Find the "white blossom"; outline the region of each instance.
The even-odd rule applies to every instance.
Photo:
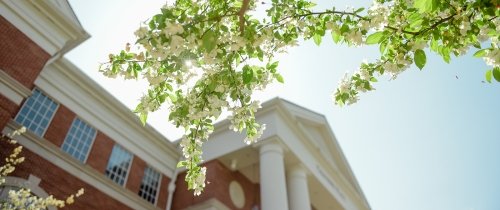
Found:
[[[168,22],[166,22],[166,26],[164,30],[165,35],[169,36],[183,33],[184,31],[182,25],[174,23]]]
[[[341,80],[339,84],[338,89],[340,93],[345,93],[350,91],[351,87],[351,81],[349,77],[348,78],[348,74],[347,71],[344,75],[344,76]]]
[[[493,49],[488,51],[484,57],[482,58],[485,60],[486,64],[495,68],[496,67],[500,67],[500,50],[499,48],[495,48]]]
[[[147,35],[148,31],[149,30],[145,27],[140,27],[139,29],[134,32],[136,33],[134,33],[137,38],[141,39]]]
[[[346,36],[346,39],[350,41],[353,45],[357,46],[361,46],[363,43],[362,36],[361,32],[357,30],[353,30],[353,31],[348,32]]]

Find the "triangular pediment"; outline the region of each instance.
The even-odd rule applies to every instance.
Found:
[[[270,101],[279,100],[285,114],[291,117],[296,125],[305,136],[306,140],[310,142],[313,146],[315,151],[319,152],[324,159],[337,171],[341,174],[358,193],[362,193],[354,175],[351,170],[349,165],[325,116],[323,115],[283,99],[278,98]]]

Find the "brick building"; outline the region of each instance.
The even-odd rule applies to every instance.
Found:
[[[0,188],[0,199],[11,189],[24,186],[32,189],[34,194],[42,197],[51,194],[57,197],[65,197],[83,187],[86,193],[66,209],[174,209],[178,210],[225,209],[267,210],[282,209],[306,210],[353,209],[365,210],[370,208],[324,116],[278,98],[265,103],[257,115],[258,122],[268,124],[262,140],[252,146],[243,143],[243,136],[228,129],[228,120],[218,123],[212,137],[204,146],[204,164],[208,167],[206,189],[201,196],[195,197],[191,191],[187,191],[183,170],[175,167],[181,155],[176,142],[171,142],[149,126],[142,127],[134,114],[66,59],[64,54],[89,38],[66,0],[2,0],[0,6],[0,127],[5,134],[23,126],[27,127],[27,132],[15,139],[25,148],[21,155],[27,158]],[[0,155],[2,159],[11,152],[12,147],[1,142]]]

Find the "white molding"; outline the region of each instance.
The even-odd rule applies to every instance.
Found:
[[[39,182],[37,183],[33,182],[33,181],[18,177],[9,176],[5,177],[5,183],[1,185],[19,187],[29,189],[33,194],[42,198],[48,197],[49,195],[46,191],[39,186],[38,187]],[[30,174],[30,178],[33,177],[39,178]]]
[[[171,178],[177,162],[181,154],[170,141],[160,134],[153,128],[148,125],[143,127],[136,116],[120,102],[70,62],[64,58],[60,59],[45,67],[35,81],[35,85],[49,95],[55,100],[67,107],[77,115],[81,119],[87,122],[92,122],[91,126],[95,127],[126,149],[143,160],[161,173]]]
[[[4,71],[0,69],[0,90],[1,94],[5,96],[10,100],[15,103],[15,104],[20,105],[24,99],[28,97],[32,94],[31,90],[30,90],[9,75]]]
[[[52,0],[39,1],[35,0],[2,0],[0,3],[0,14],[48,53],[53,56],[59,53],[63,54],[89,38],[90,36],[82,27],[77,20],[75,21],[76,16],[68,15],[73,12],[70,7],[62,8],[58,6],[56,1]],[[71,10],[65,12],[61,9]]]
[[[130,162],[127,169],[126,177],[124,179],[123,187],[127,188],[128,179],[131,172],[132,165],[135,159],[135,155],[129,151],[124,148],[124,149],[132,155]]]
[[[89,166],[80,162],[61,150],[52,143],[29,132],[27,132],[19,136],[14,137],[20,145],[62,169],[73,176],[94,187],[105,194],[134,209],[159,209],[159,208],[146,201],[133,192],[117,184],[105,176]],[[20,126],[16,122],[12,121],[7,124],[2,133],[10,133],[19,128]]]
[[[188,207],[182,210],[230,210],[230,208],[229,208],[217,199],[215,198],[211,198],[201,203]]]

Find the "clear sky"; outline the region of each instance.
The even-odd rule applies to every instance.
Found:
[[[389,77],[381,77],[376,85],[376,91],[363,94],[358,104],[341,108],[334,105],[331,96],[344,72],[355,70],[363,59],[373,60],[378,56],[376,47],[349,48],[333,44],[327,37],[321,47],[315,46],[312,41],[290,50],[288,54],[280,56],[280,70],[285,79],[285,84],[274,85],[257,97],[264,100],[279,96],[326,116],[373,210],[500,210],[500,84],[482,83],[487,67],[481,59],[472,58],[471,53],[467,56],[452,59],[451,64],[447,64],[439,57],[428,54],[428,63],[421,72],[414,67],[390,82]],[[114,80],[105,78],[97,72],[98,62],[107,61],[107,54],[124,49],[125,43],[134,41],[133,33],[142,21],[157,13],[165,1],[113,0],[87,0],[83,1],[69,0],[83,27],[93,36],[84,43],[65,56],[130,108],[135,106],[145,87],[145,82]],[[174,140],[180,137],[180,132],[174,129],[167,120],[167,112],[161,112],[152,116],[147,121],[168,138]],[[369,6],[370,1],[321,1],[322,6],[334,5],[338,8],[344,8],[347,2],[353,6]]]

